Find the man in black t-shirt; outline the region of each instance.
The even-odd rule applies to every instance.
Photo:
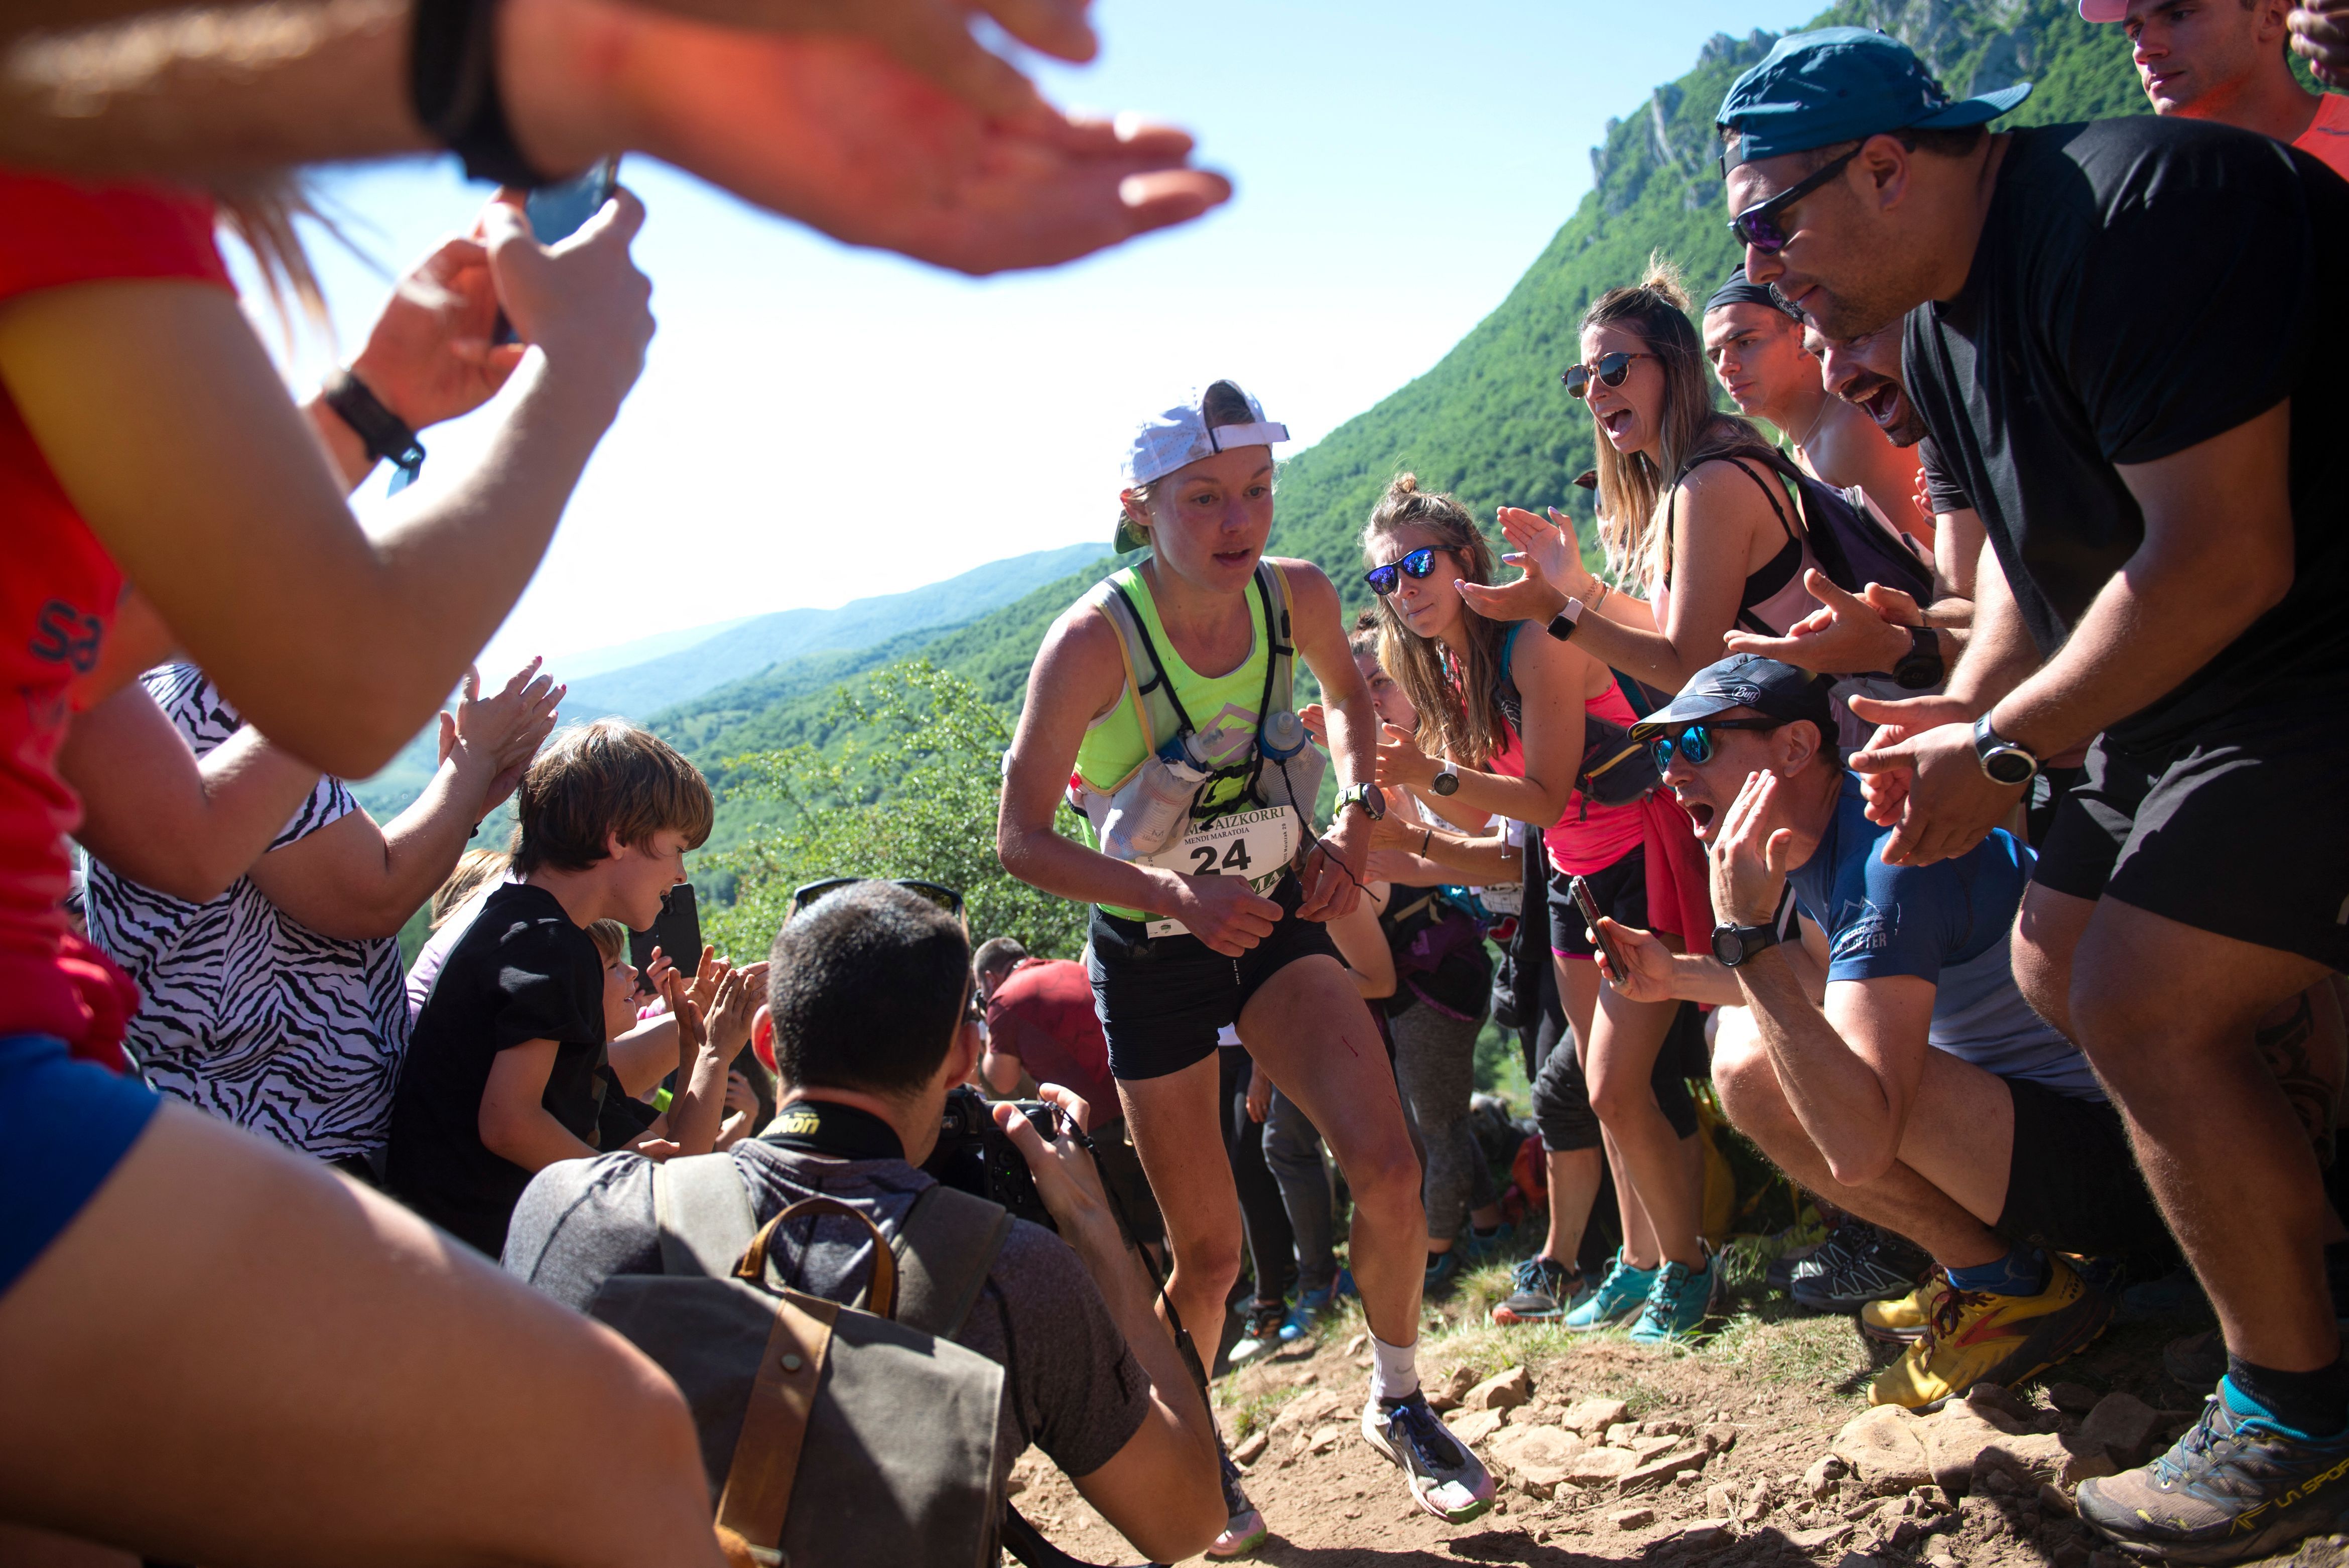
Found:
[[[2082,1517],[2133,1551],[2209,1563],[2272,1553],[2349,1510],[2349,1383],[2322,1269],[2320,1173],[2286,1099],[2253,1047],[2259,1019],[2349,959],[2349,817],[2334,806],[2349,765],[2349,495],[2325,460],[2349,418],[2349,385],[2326,377],[2316,350],[2339,337],[2349,285],[2349,188],[2302,153],[2235,129],[2143,119],[1984,135],[1980,123],[2020,98],[1954,106],[1902,45],[1855,28],[1784,38],[1723,102],[1728,203],[1754,280],[1773,282],[1826,334],[1845,337],[1906,319],[1905,386],[1990,537],[1971,645],[1945,698],[1854,708],[1894,727],[1852,763],[1871,777],[1872,810],[1898,824],[1885,855],[1920,863],[1962,852],[2014,807],[2044,758],[2099,736],[2050,830],[2013,942],[2016,970],[2034,1006],[2081,1043],[2126,1113],[2149,1183],[2220,1313],[2230,1367],[2199,1428],[2153,1466],[2083,1486]]]

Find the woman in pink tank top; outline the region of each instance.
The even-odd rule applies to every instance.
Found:
[[[1565,887],[1571,875],[1589,876],[1613,918],[1685,937],[1712,924],[1701,863],[1685,814],[1660,792],[1612,808],[1586,800],[1576,788],[1589,718],[1628,725],[1634,714],[1608,668],[1572,645],[1488,619],[1468,605],[1456,584],[1491,582],[1492,552],[1464,508],[1451,496],[1425,493],[1405,474],[1373,511],[1363,538],[1369,581],[1379,596],[1381,664],[1403,688],[1420,717],[1416,735],[1389,725],[1380,748],[1380,784],[1409,789],[1464,827],[1501,815],[1543,828],[1552,866],[1554,955],[1596,1111],[1617,1173],[1626,1242],[1621,1263],[1639,1272],[1681,1265],[1675,1277],[1709,1291],[1712,1276],[1698,1232],[1701,1191],[1696,1174],[1649,1083],[1678,1004],[1634,1004],[1601,984]],[[1560,1171],[1552,1212],[1558,1218],[1568,1189],[1582,1185],[1578,1172]],[[1553,1243],[1570,1249],[1578,1236]]]

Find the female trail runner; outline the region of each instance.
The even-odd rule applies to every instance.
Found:
[[[1151,554],[1099,586],[1053,624],[1038,655],[1006,769],[998,849],[1008,872],[1042,891],[1093,903],[1088,961],[1130,1131],[1164,1214],[1174,1263],[1167,1297],[1209,1356],[1238,1269],[1242,1223],[1218,1123],[1216,1032],[1235,1022],[1247,1048],[1323,1133],[1355,1197],[1350,1263],[1369,1322],[1374,1363],[1361,1424],[1367,1441],[1402,1468],[1418,1505],[1447,1522],[1471,1520],[1491,1505],[1493,1483],[1478,1460],[1452,1438],[1421,1394],[1414,1362],[1425,1243],[1419,1176],[1385,1049],[1322,923],[1355,907],[1381,797],[1372,782],[1377,722],[1347,644],[1337,592],[1312,563],[1278,560],[1257,571],[1273,520],[1273,442],[1288,438],[1238,387],[1222,380],[1145,422],[1131,447],[1120,536]],[[1291,657],[1301,656],[1322,685],[1341,792],[1330,830],[1317,841],[1286,800],[1282,774],[1261,744],[1285,699]],[[1142,855],[1122,840],[1108,802],[1130,800],[1137,770],[1168,772],[1153,756],[1185,747],[1206,775],[1164,850]],[[1234,1517],[1216,1555],[1250,1550],[1264,1528],[1234,1483],[1226,1486]],[[1054,832],[1053,815],[1066,795],[1087,807],[1092,828],[1082,844]],[[1273,749],[1298,743],[1275,724]]]

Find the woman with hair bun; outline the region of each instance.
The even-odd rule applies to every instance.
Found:
[[[1572,877],[1586,876],[1610,917],[1682,939],[1712,923],[1687,816],[1653,789],[1614,806],[1586,798],[1579,787],[1591,722],[1629,727],[1635,716],[1608,667],[1577,646],[1483,614],[1464,589],[1490,582],[1494,557],[1466,509],[1452,496],[1424,492],[1404,473],[1372,511],[1362,542],[1381,626],[1381,660],[1419,715],[1416,734],[1390,724],[1378,751],[1381,785],[1409,789],[1464,823],[1501,816],[1543,828],[1549,861],[1553,952],[1589,1091],[1617,1174],[1625,1243],[1605,1279],[1580,1305],[1570,1250],[1579,1237],[1557,1238],[1519,1281],[1521,1297],[1538,1286],[1549,1308],[1528,1308],[1506,1320],[1552,1316],[1578,1330],[1633,1318],[1632,1338],[1648,1344],[1692,1332],[1710,1311],[1719,1276],[1699,1237],[1700,1193],[1676,1130],[1650,1084],[1678,1005],[1635,1003],[1599,985],[1582,919],[1567,892]]]

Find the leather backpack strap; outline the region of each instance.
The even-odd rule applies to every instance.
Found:
[[[900,1271],[896,1321],[938,1338],[954,1339],[975,1304],[1011,1225],[1010,1212],[991,1202],[938,1183],[922,1192],[897,1233],[894,1248]]]
[[[717,1153],[678,1159],[653,1165],[652,1177],[662,1272],[667,1275],[724,1278],[731,1273],[759,1230],[747,1189],[730,1154]]]
[[[795,1485],[796,1471],[839,1309],[834,1303],[789,1291],[779,1299],[718,1508],[716,1523],[739,1534],[761,1563],[781,1563],[780,1546]]]

